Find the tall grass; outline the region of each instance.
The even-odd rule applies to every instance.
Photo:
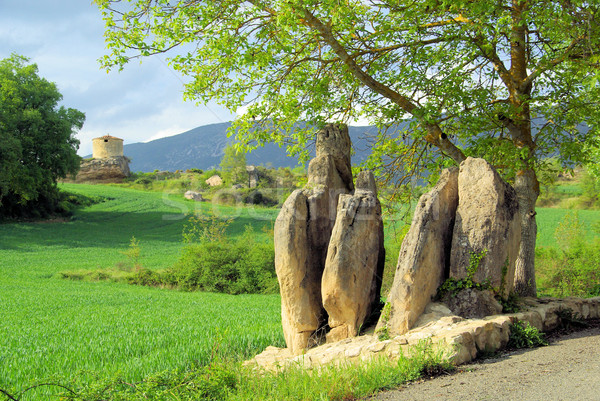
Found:
[[[450,371],[454,368],[448,358],[448,349],[433,346],[429,341],[423,341],[401,356],[395,361],[383,358],[357,364],[330,365],[305,371],[301,366],[292,367],[276,372],[267,372],[216,359],[211,365],[184,370],[169,370],[155,373],[138,382],[129,382],[118,375],[81,386],[78,381],[72,383],[68,392],[61,389],[72,400],[119,400],[123,401],[144,400],[266,400],[274,401],[287,400],[352,400],[372,395],[378,391],[393,388],[422,377]]]
[[[58,375],[64,379],[108,377],[118,373],[128,380],[138,380],[154,372],[208,363],[216,335],[222,337],[221,350],[234,359],[248,358],[270,345],[284,345],[280,322],[280,300],[278,296],[228,295],[196,292],[190,293],[101,282],[95,283],[61,280],[57,273],[63,270],[91,269],[113,266],[127,261],[126,252],[133,236],[139,240],[141,265],[150,268],[164,268],[176,262],[182,248],[181,235],[185,219],[182,213],[212,209],[213,205],[197,205],[180,197],[113,187],[70,184],[65,186],[69,191],[104,197],[105,201],[76,212],[73,220],[65,223],[17,223],[0,225],[0,353],[0,388],[21,389],[33,382]],[[260,234],[264,226],[270,228],[277,210],[261,208],[239,210],[235,208],[214,206],[215,212],[235,218],[226,235],[242,235],[244,225],[252,224]],[[40,399],[39,394],[29,392],[28,399]]]

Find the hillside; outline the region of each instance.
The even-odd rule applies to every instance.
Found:
[[[223,148],[234,139],[227,137],[227,129],[231,126],[229,122],[198,127],[180,134],[143,143],[128,144],[124,146],[124,154],[131,159],[130,169],[134,172],[149,172],[157,169],[169,171],[182,170],[193,168],[208,169],[218,165],[223,155]],[[298,165],[298,159],[287,155],[285,149],[273,144],[269,144],[264,147],[255,150],[247,155],[247,164],[252,165],[265,165],[269,163],[274,167],[294,167]],[[368,155],[367,137],[369,133],[376,133],[376,127],[350,127],[349,132],[354,145],[355,153],[352,158],[353,164],[362,162]]]

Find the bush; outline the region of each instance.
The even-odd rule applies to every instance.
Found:
[[[278,204],[278,200],[266,195],[264,191],[256,190],[250,190],[247,194],[243,195],[242,199],[245,204],[261,205],[268,206],[274,206]]]
[[[278,288],[274,265],[274,249],[272,243],[263,243],[255,240],[253,233],[248,232],[237,240],[229,241],[223,239],[213,242],[204,242],[189,245],[184,249],[182,257],[175,266],[165,271],[162,282],[188,291],[197,290],[232,294],[251,293],[277,293]]]
[[[136,184],[141,185],[145,187],[152,185],[153,181],[151,178],[147,177],[140,177],[133,182]]]
[[[165,283],[162,276],[159,272],[145,268],[140,268],[142,269],[137,270],[131,274],[126,277],[126,281],[130,284],[142,285],[151,286],[159,286]]]
[[[517,349],[524,348],[532,348],[540,346],[544,346],[548,344],[544,337],[544,333],[539,332],[539,330],[531,325],[527,322],[517,320],[516,322],[510,325],[510,331],[509,340],[507,346],[509,348]]]
[[[586,242],[585,237],[584,226],[576,213],[568,213],[556,229],[555,236],[560,249],[548,248],[536,248],[536,272],[538,276],[539,292],[546,295],[562,297],[569,296],[577,296],[584,297],[597,296],[600,289],[600,240]]]

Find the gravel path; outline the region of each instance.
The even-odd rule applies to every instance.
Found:
[[[528,401],[536,400],[551,401],[565,400],[572,401],[587,401],[600,400],[600,325],[596,321],[592,327],[581,331],[550,338],[551,345],[531,350],[521,350],[504,353],[500,357],[460,366],[457,373],[411,384],[397,390],[381,393],[370,399],[381,401],[440,400],[473,401],[477,400]]]

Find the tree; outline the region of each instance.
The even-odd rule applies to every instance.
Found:
[[[131,0],[127,3],[97,0],[106,21],[106,37],[111,54],[104,57],[103,64],[108,68],[125,65],[130,59],[176,50],[168,61],[177,70],[193,79],[186,86],[186,96],[202,102],[218,99],[232,111],[246,105],[248,112],[234,123],[238,140],[250,147],[273,141],[287,144],[291,152],[302,151],[310,137],[307,130],[329,121],[347,121],[366,116],[383,130],[375,154],[382,155],[388,166],[398,165],[412,173],[438,153],[437,164],[458,163],[469,155],[483,157],[497,166],[517,190],[521,213],[522,243],[517,265],[516,289],[522,295],[535,295],[534,257],[536,232],[535,203],[540,190],[535,171],[546,155],[558,153],[564,163],[577,163],[586,158],[580,146],[590,132],[577,126],[598,118],[600,27],[597,1],[577,0],[404,0],[291,0],[279,1],[253,0],[187,1]],[[396,125],[407,120],[409,128],[390,139],[383,128]],[[299,120],[307,121],[306,129],[292,127]]]
[[[82,112],[57,106],[62,97],[54,84],[38,76],[38,70],[36,64],[27,64],[29,60],[23,56],[14,55],[0,61],[0,217],[41,216],[55,212],[58,200],[57,179],[65,177],[69,173],[76,173],[79,167],[80,158],[76,154],[79,142],[74,136],[75,131],[81,128],[85,118]]]
[[[243,178],[247,178],[246,165],[246,154],[240,151],[232,144],[228,144],[224,149],[224,154],[220,164],[221,169],[224,174],[224,178],[232,184],[247,182]]]

